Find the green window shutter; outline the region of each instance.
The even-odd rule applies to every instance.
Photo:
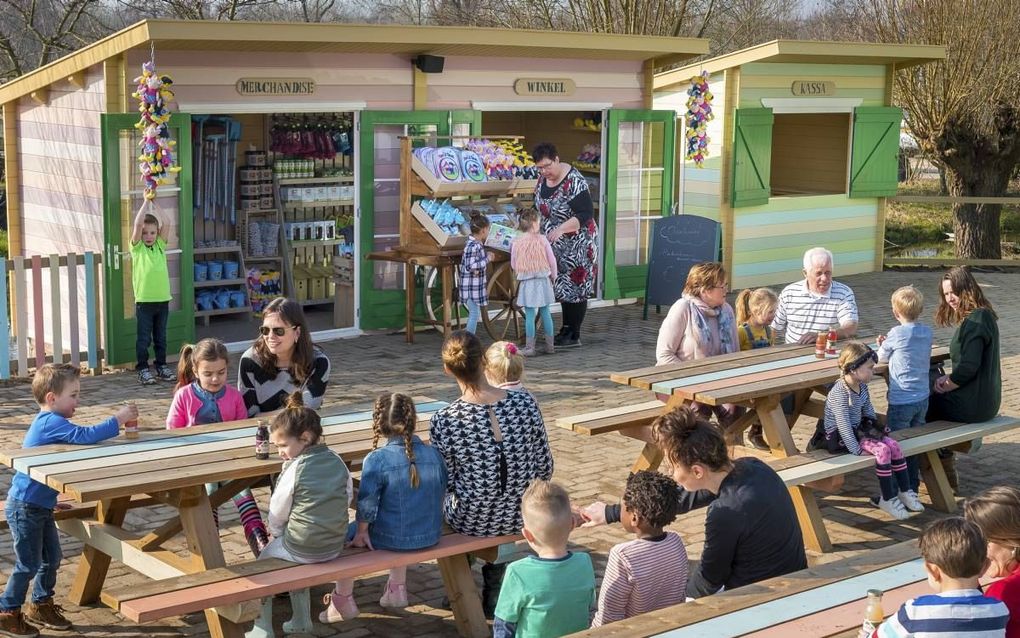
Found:
[[[735,116],[731,196],[731,205],[735,208],[767,204],[771,193],[770,182],[773,117],[772,109],[768,108],[748,109],[736,109]]]
[[[897,167],[900,125],[903,113],[899,107],[857,107],[854,112],[854,117],[849,197],[854,198],[893,196],[897,191]]]

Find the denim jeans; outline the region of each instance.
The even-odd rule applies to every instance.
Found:
[[[889,405],[887,413],[887,424],[891,432],[922,425],[926,422],[925,418],[928,407],[928,398],[915,403],[898,405]],[[906,459],[910,487],[916,494],[920,484],[919,461],[915,455]]]
[[[136,349],[136,370],[142,370],[148,368],[148,352],[150,344],[154,344],[155,363],[156,367],[166,365],[167,337],[167,324],[169,312],[169,301],[165,302],[136,302],[135,307],[137,326]]]
[[[15,499],[8,499],[5,510],[13,541],[13,547],[16,560],[0,602],[0,611],[20,610],[25,601],[30,581],[35,578],[32,601],[38,603],[53,596],[62,554],[57,530],[52,510]]]
[[[472,300],[468,300],[464,302],[468,310],[468,316],[466,320],[465,330],[473,334],[476,333],[476,328],[478,323],[481,319],[481,306],[476,302]]]

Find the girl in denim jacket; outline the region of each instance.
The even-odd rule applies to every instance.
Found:
[[[442,508],[447,482],[447,471],[442,457],[437,450],[421,441],[414,433],[417,418],[413,400],[405,394],[393,393],[378,396],[374,405],[373,420],[374,437],[373,450],[364,460],[357,504],[357,517],[349,532],[350,546],[392,550],[416,550],[432,546],[440,541],[443,519]],[[353,579],[336,581],[335,591],[323,597],[326,608],[320,615],[320,622],[331,623],[355,618],[360,613],[353,598]],[[390,569],[388,582],[380,601],[382,607],[407,608],[406,566]],[[377,448],[381,436],[387,438],[385,445]]]

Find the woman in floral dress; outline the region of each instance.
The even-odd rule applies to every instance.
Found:
[[[571,347],[580,345],[580,329],[586,313],[588,298],[594,295],[598,271],[598,235],[592,198],[586,178],[575,168],[560,160],[556,147],[548,143],[541,143],[531,152],[541,175],[535,191],[535,207],[540,213],[541,230],[550,242],[557,260],[558,272],[554,285],[556,299],[561,303],[564,324],[555,339],[555,346]]]

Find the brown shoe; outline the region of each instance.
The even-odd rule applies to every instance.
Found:
[[[29,623],[38,627],[62,631],[70,629],[72,624],[62,613],[63,609],[50,598],[37,603],[30,602],[25,613],[25,620]]]
[[[763,437],[763,430],[761,424],[757,424],[752,426],[749,433],[748,440],[755,449],[760,450],[769,451],[770,449],[768,444]]]
[[[34,628],[26,624],[24,616],[20,610],[12,611],[0,611],[0,636],[12,638],[35,638],[39,636],[39,632]]]

